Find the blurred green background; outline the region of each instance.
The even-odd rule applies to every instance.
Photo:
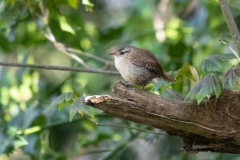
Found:
[[[231,51],[218,41],[219,38],[226,40],[235,48],[217,0],[140,0],[136,1],[132,0],[81,0],[0,0],[0,62],[15,62],[27,64],[36,64],[66,66],[84,68],[81,64],[61,51],[50,41],[43,34],[49,34],[48,28],[56,40],[67,47],[76,49],[83,52],[83,54],[76,53],[86,64],[94,68],[103,68],[105,63],[84,55],[86,53],[106,60],[113,61],[107,54],[123,45],[132,45],[149,50],[154,53],[165,71],[176,71],[187,63],[196,68],[200,77],[204,76],[199,67],[202,60],[210,55],[220,53],[227,53]],[[240,160],[240,156],[231,154],[215,153],[210,152],[191,154],[179,151],[182,143],[179,137],[151,133],[119,127],[103,126],[96,126],[80,115],[76,115],[73,120],[69,122],[69,109],[66,104],[60,112],[57,107],[48,108],[52,101],[61,94],[74,90],[83,95],[111,94],[110,87],[120,76],[101,74],[43,70],[38,69],[5,67],[0,66],[0,159],[43,160],[47,159],[96,160],[100,159],[123,160],[179,160],[190,160],[194,159],[205,160],[222,160],[229,159]],[[160,130],[107,115],[98,110],[94,109],[95,115],[91,120],[98,123],[129,126],[159,132]],[[196,83],[186,77],[184,80],[171,86],[172,89],[184,97]],[[240,1],[230,0],[229,4],[238,26],[240,25]],[[164,91],[154,91],[163,96],[172,98]],[[106,70],[115,70],[114,66],[110,65]],[[151,91],[152,83],[145,88]]]

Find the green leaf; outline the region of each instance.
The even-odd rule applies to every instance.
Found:
[[[75,35],[75,31],[72,27],[67,21],[66,17],[62,16],[60,16],[58,17],[60,26],[62,30],[70,33],[74,35]]]
[[[89,1],[91,0],[82,0],[82,4],[85,6],[85,10],[88,11],[92,11],[92,9],[94,5],[94,4]]]
[[[94,113],[91,107],[87,106],[83,103],[84,99],[84,96],[80,96],[82,97],[77,98],[71,106],[70,109],[69,113],[70,115],[70,122],[78,111],[81,114],[85,114],[91,116],[89,117],[93,117],[94,115]]]
[[[59,112],[67,103],[65,99],[64,101],[58,104],[58,108]]]
[[[70,6],[75,9],[79,8],[78,7],[78,0],[68,0],[68,2],[69,6]]]
[[[17,148],[27,145],[29,143],[23,138],[25,137],[20,136],[18,133],[19,130],[15,127],[11,126],[5,126],[0,129],[0,155],[4,153],[7,154],[11,153]]]
[[[196,69],[187,63],[186,63],[176,72],[172,72],[171,76],[176,77],[176,82],[180,82],[186,77],[191,79],[195,81],[196,82],[200,81],[199,80],[199,77],[197,72]],[[154,92],[160,89],[163,90],[168,87],[173,83],[165,81],[161,79],[153,86],[153,90]]]
[[[18,148],[26,145],[29,143],[24,139],[25,138],[21,136],[17,136],[17,138],[14,143],[15,148]]]
[[[178,72],[176,78],[176,82],[178,82],[182,81],[184,77],[187,77],[197,82],[198,80],[199,82],[199,77],[196,71],[196,69],[187,63],[185,63]]]
[[[240,68],[238,65],[237,67],[233,67],[226,71],[223,76],[222,79],[223,86],[224,88],[232,90],[232,91],[238,87],[239,87],[240,73]]]
[[[17,0],[5,0],[5,5],[10,4],[11,4],[11,8],[12,7],[15,5],[16,1]]]
[[[211,74],[202,79],[195,87],[193,87],[187,95],[185,99],[186,100],[188,98],[192,98],[197,99],[198,105],[203,99],[203,98],[210,94],[215,93],[216,97],[218,98],[220,95],[222,91],[222,84],[218,76]]]
[[[159,77],[157,84],[156,82],[152,88],[153,91],[155,92],[159,90],[159,88],[161,92],[162,91],[164,90],[173,84],[173,82],[169,82],[164,80],[160,78]],[[177,71],[172,72],[168,73],[168,75],[172,77],[176,77],[177,73]]]
[[[50,104],[49,109],[50,109],[55,106],[57,105],[61,105],[59,107],[60,110],[63,106],[64,105],[69,102],[74,98],[75,94],[78,94],[74,91],[70,91],[72,92],[67,92],[63,94],[58,97]]]
[[[169,82],[162,79],[159,79],[157,83],[153,86],[152,90],[155,92],[159,90],[159,89],[163,90],[168,87],[173,83],[171,82]]]
[[[236,58],[234,54],[216,54],[212,55],[203,60],[200,65],[201,70],[205,72],[211,72],[222,71],[223,67],[223,62],[227,62],[228,61]]]

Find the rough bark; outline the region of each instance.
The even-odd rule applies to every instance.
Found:
[[[118,81],[112,87],[112,92],[123,97],[115,97],[108,95],[92,96],[84,98],[86,104],[99,109],[114,116],[152,126],[164,130],[171,135],[175,135],[181,137],[184,143],[182,150],[189,152],[207,151],[233,153],[240,153],[240,92],[223,91],[219,98],[217,99],[213,96],[207,101],[205,101],[198,105],[196,102],[190,101],[182,101],[164,98],[158,95],[142,90],[129,87],[127,97],[125,97],[126,94],[124,85]]]

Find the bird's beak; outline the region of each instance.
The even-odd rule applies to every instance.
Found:
[[[116,56],[118,54],[114,53],[109,53],[110,56]]]

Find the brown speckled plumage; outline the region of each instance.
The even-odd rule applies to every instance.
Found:
[[[118,70],[123,78],[130,83],[144,86],[145,85],[151,82],[152,79],[158,77],[164,79],[165,81],[174,82],[174,79],[165,73],[162,68],[154,54],[147,50],[138,48],[133,46],[124,46],[120,48],[114,53],[110,54],[115,56],[115,65]]]

